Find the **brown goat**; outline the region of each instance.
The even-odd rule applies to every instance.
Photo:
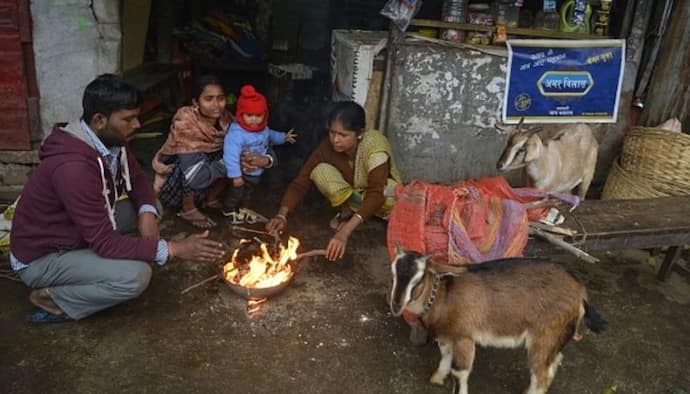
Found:
[[[498,260],[475,265],[459,266],[442,265],[430,262],[430,256],[404,251],[398,247],[396,256],[392,264],[393,282],[390,305],[393,314],[399,316],[405,310],[418,315],[438,344],[441,355],[440,363],[430,380],[433,384],[443,385],[445,378],[452,373],[455,393],[468,394],[468,379],[474,361],[475,345],[512,348],[523,346],[527,348],[531,379],[527,393],[546,393],[553,379],[562,358],[561,350],[573,338],[583,317],[587,326],[596,333],[605,329],[606,323],[587,302],[586,289],[578,280],[555,264],[536,259],[522,258]]]

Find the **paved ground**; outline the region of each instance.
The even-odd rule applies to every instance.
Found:
[[[448,393],[451,389],[432,386],[427,382],[439,359],[435,346],[413,347],[408,343],[406,324],[390,315],[385,300],[390,278],[385,247],[385,224],[371,220],[352,237],[347,257],[336,264],[318,258],[307,261],[286,292],[262,305],[258,313],[249,316],[245,302],[220,282],[211,283],[182,296],[180,290],[218,271],[219,266],[189,262],[175,262],[156,270],[150,288],[138,299],[103,312],[81,322],[52,326],[27,326],[22,319],[30,309],[27,290],[22,284],[0,279],[0,393],[122,393],[127,392],[182,393],[228,392],[239,393]],[[590,265],[565,257],[558,260],[584,280],[590,291],[590,300],[610,323],[609,331],[601,335],[587,333],[583,341],[569,344],[564,351],[565,358],[552,387],[552,393],[600,393],[616,384],[620,393],[680,393],[679,389],[690,390],[690,318],[690,282],[675,274],[668,283],[658,283],[643,251],[601,254],[602,264]],[[479,350],[469,384],[472,393],[519,393],[530,381],[524,350]],[[314,198],[291,219],[290,233],[300,237],[305,249],[323,247],[330,233],[326,227],[331,211]],[[194,230],[169,214],[163,222],[165,236],[180,236]],[[265,213],[272,213],[278,197],[270,194],[256,205]],[[212,237],[232,243],[232,238],[226,226],[221,226]]]
[[[412,347],[407,341],[407,329],[403,323],[389,314],[385,300],[389,277],[383,223],[370,222],[353,237],[348,257],[334,264],[318,258],[307,262],[293,283],[284,293],[261,306],[259,313],[249,316],[245,302],[218,281],[180,296],[180,290],[215,272],[216,266],[180,261],[156,270],[150,287],[139,299],[104,312],[78,323],[55,326],[26,326],[21,319],[30,308],[25,286],[2,279],[0,286],[0,392],[27,393],[153,392],[324,393],[441,393],[451,391],[426,383],[439,357],[434,346]],[[595,267],[563,257],[562,263],[579,274],[588,284],[592,302],[610,322],[610,330],[602,335],[588,334],[582,342],[569,344],[551,392],[556,393],[597,393],[617,383],[619,393],[662,393],[679,388],[689,389],[690,311],[690,284],[675,274],[667,284],[658,284],[643,252],[630,251],[603,256],[603,262]],[[473,393],[518,393],[529,381],[523,350],[479,350],[469,385]],[[327,238],[328,211],[322,207],[303,211],[292,223],[292,233],[301,237],[306,248],[321,247]],[[180,234],[193,229],[171,218],[164,220],[165,234]],[[225,230],[214,234],[219,239],[231,239]]]

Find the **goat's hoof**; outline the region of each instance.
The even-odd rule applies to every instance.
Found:
[[[439,371],[436,371],[432,376],[430,379],[430,383],[434,384],[435,385],[443,386],[444,384],[445,379],[446,375],[445,375]]]
[[[579,333],[575,332],[572,338],[572,339],[577,342],[581,341],[583,339],[583,335]]]

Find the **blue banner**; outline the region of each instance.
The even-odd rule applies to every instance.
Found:
[[[503,123],[518,123],[522,117],[525,123],[567,123],[578,122],[601,123],[616,123],[625,61],[625,40],[602,39],[604,40],[509,40],[507,43],[509,54],[506,89],[503,106]]]

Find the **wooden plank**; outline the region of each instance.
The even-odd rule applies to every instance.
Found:
[[[18,30],[14,20],[1,18],[12,18],[11,14],[5,11],[9,8],[1,8],[7,4],[0,3],[0,54],[0,96],[3,100],[0,100],[0,149],[23,150],[30,150],[30,139],[26,82],[24,64],[24,58]],[[13,25],[16,30],[12,33],[8,33],[5,29],[11,29]]]
[[[20,38],[22,43],[28,43],[32,42],[32,38],[31,29],[32,26],[30,13],[29,0],[17,0],[17,15],[18,19],[19,31]]]
[[[555,31],[521,28],[506,27],[507,35],[529,36],[533,37],[548,38],[573,39],[606,39],[610,36],[602,36],[579,33],[571,33]],[[427,27],[440,28],[469,31],[490,32],[496,32],[496,26],[487,26],[464,23],[446,22],[434,20],[422,19],[412,19],[409,25],[420,27]]]
[[[583,245],[576,244],[586,251],[605,250],[640,249],[647,249],[686,244],[690,244],[690,233],[678,233],[676,234],[660,234],[638,235],[627,235],[611,238],[588,239]]]
[[[372,73],[372,77],[369,83],[369,87],[366,100],[364,107],[366,116],[366,122],[367,128],[376,128],[378,117],[378,112],[380,101],[380,96],[383,79],[383,71],[374,70]]]
[[[623,236],[617,238],[599,239],[590,239],[583,243],[574,243],[575,246],[587,252],[600,251],[606,251],[630,249],[648,249],[679,245],[690,244],[690,232],[683,234],[670,234]],[[535,238],[530,238],[524,252],[525,256],[544,256],[567,253],[545,241]]]
[[[434,20],[420,19],[412,19],[410,22],[410,26],[425,27],[442,28],[449,29],[471,31],[490,32],[494,32],[496,31],[495,27],[491,26],[480,25],[464,23],[447,22]]]
[[[686,214],[690,211],[690,196],[636,200],[586,200],[573,213],[567,212],[566,206],[560,207],[567,219],[561,226],[580,232],[575,236],[565,239],[585,251],[632,249],[643,249],[690,244],[690,216]],[[525,252],[529,256],[551,255],[559,253],[553,246],[545,242],[534,239],[529,242]]]
[[[18,34],[19,24],[18,18],[19,18],[17,7],[16,0],[0,0],[0,34]]]
[[[561,209],[567,221],[561,226],[578,231],[578,235],[573,238],[578,239],[585,235],[587,239],[605,238],[614,238],[624,236],[660,234],[690,233],[690,216],[686,213],[690,211],[690,196],[672,197],[635,200],[586,200],[573,212],[568,212],[565,208]]]

